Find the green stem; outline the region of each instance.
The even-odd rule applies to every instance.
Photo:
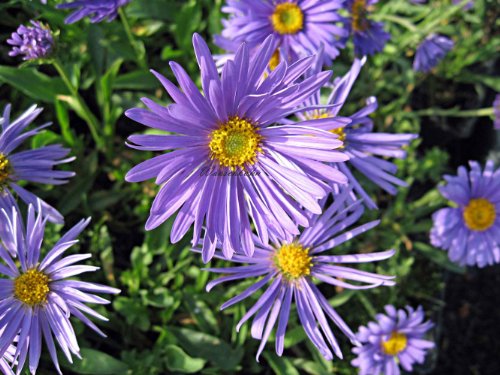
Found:
[[[424,110],[415,111],[412,113],[421,116],[433,116],[456,117],[480,117],[493,116],[494,112],[493,108],[487,108],[468,110],[461,111],[456,109],[447,109],[433,108],[423,109]]]
[[[356,294],[355,292],[355,294],[361,303],[365,308],[369,314],[374,318],[377,313],[374,307],[371,303],[366,297],[363,293],[358,291]]]
[[[416,26],[412,23],[406,19],[404,18],[393,15],[387,14],[380,14],[375,17],[377,21],[378,20],[383,21],[387,21],[399,24],[407,29],[412,32],[418,32],[418,30]]]
[[[78,92],[77,88],[72,84],[65,70],[60,62],[55,58],[52,62],[53,65],[58,72],[61,78],[67,87],[71,95],[76,101],[81,111],[80,115],[86,122],[88,126],[92,136],[95,142],[99,149],[103,149],[103,144],[98,131],[99,127],[100,127],[99,122],[88,107],[87,105]]]
[[[142,68],[147,69],[147,64],[145,60],[144,55],[139,49],[136,41],[131,30],[130,23],[129,25],[128,19],[123,9],[120,7],[118,11],[120,16],[121,21],[129,42],[133,49],[136,55],[136,61],[138,65]]]

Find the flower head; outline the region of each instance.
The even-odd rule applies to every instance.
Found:
[[[59,9],[77,9],[65,19],[65,23],[70,24],[74,23],[86,17],[90,17],[90,21],[93,23],[97,23],[104,20],[111,21],[117,17],[119,7],[129,4],[130,0],[77,0],[70,3],[61,4],[56,7]]]
[[[225,309],[249,297],[262,288],[266,289],[237,325],[237,330],[255,314],[251,328],[252,337],[261,340],[257,355],[258,359],[273,329],[277,324],[276,339],[276,353],[282,356],[285,333],[292,303],[295,302],[299,319],[308,337],[327,360],[333,359],[333,353],[342,359],[342,353],[328,321],[327,316],[352,342],[357,343],[355,336],[345,322],[331,306],[316,284],[314,280],[348,289],[367,289],[384,285],[389,286],[394,285],[393,277],[362,271],[344,266],[351,263],[368,263],[389,258],[394,254],[393,250],[379,253],[348,255],[330,255],[327,251],[376,226],[378,221],[368,223],[349,230],[344,230],[356,222],[364,212],[360,201],[349,204],[351,190],[343,188],[340,193],[334,196],[334,203],[324,211],[323,215],[312,215],[312,224],[296,237],[272,238],[272,244],[267,245],[256,239],[256,248],[253,257],[242,255],[235,255],[231,261],[245,265],[222,268],[208,268],[209,271],[226,275],[207,283],[207,290],[210,291],[214,286],[229,281],[263,277],[243,292],[224,303],[220,309]],[[222,250],[217,250],[215,254],[216,258],[223,258]],[[353,284],[348,281],[360,282],[365,285]]]
[[[493,103],[494,119],[494,126],[496,129],[500,129],[500,94],[497,94]]]
[[[307,121],[308,125],[332,132],[338,136],[343,142],[343,152],[350,157],[347,163],[339,163],[335,166],[349,178],[350,183],[354,186],[354,190],[364,201],[369,208],[377,208],[376,204],[365,191],[352,172],[350,167],[352,167],[390,194],[396,194],[397,190],[396,186],[406,186],[405,182],[394,176],[397,171],[397,166],[381,157],[406,158],[406,153],[402,148],[407,145],[411,140],[416,138],[417,134],[395,134],[375,132],[373,122],[368,116],[378,108],[376,97],[369,97],[364,108],[349,117],[350,121],[342,124],[338,115],[346,101],[352,87],[356,80],[365,60],[355,59],[350,71],[344,76],[334,80],[333,86],[329,83],[325,86],[330,92],[327,101],[322,103],[320,90],[313,96],[309,98],[306,104],[312,107],[322,104],[330,108],[319,110],[315,109],[303,112],[297,116],[302,120]],[[316,64],[316,70],[320,70],[320,65]]]
[[[361,56],[368,55],[372,55],[378,52],[382,51],[387,41],[390,40],[390,34],[383,30],[384,24],[382,23],[373,21],[369,19],[370,8],[379,1],[377,0],[348,0],[346,6],[350,12],[351,16],[348,21],[348,25],[352,35],[356,55]]]
[[[193,42],[202,77],[203,95],[181,66],[171,61],[170,65],[181,89],[159,74],[154,73],[174,100],[174,104],[164,107],[148,99],[142,99],[148,109],[135,108],[125,112],[128,117],[147,126],[169,132],[169,135],[134,135],[129,138],[130,146],[141,150],[168,151],[136,166],[126,176],[128,182],[142,181],[155,177],[160,190],[152,206],[146,229],[154,229],[179,210],[171,231],[171,242],[179,241],[194,223],[193,244],[197,244],[204,226],[205,230],[203,258],[205,262],[211,258],[219,241],[223,243],[224,253],[228,259],[235,252],[253,253],[251,218],[263,243],[267,243],[271,231],[284,236],[288,233],[298,234],[298,225],[309,226],[309,220],[305,212],[321,213],[319,199],[327,195],[334,183],[344,184],[347,180],[343,174],[321,162],[342,162],[348,158],[336,149],[343,144],[331,133],[298,124],[292,126],[280,125],[283,118],[302,109],[301,104],[328,80],[330,72],[315,73],[305,80],[299,78],[312,64],[312,58],[306,58],[290,66],[283,62],[267,76],[267,64],[274,51],[272,37],[267,38],[258,53],[250,59],[248,47],[244,43],[236,54],[235,59],[226,63],[220,77],[207,45],[196,33]]]
[[[36,204],[38,198],[17,183],[23,181],[54,185],[65,184],[68,178],[75,176],[73,172],[53,170],[54,166],[72,161],[75,158],[65,158],[70,151],[59,145],[53,145],[41,147],[37,149],[16,152],[17,148],[28,138],[37,134],[43,129],[50,125],[50,122],[27,132],[23,131],[32,123],[42,110],[34,105],[27,110],[17,119],[11,122],[10,115],[11,106],[7,105],[0,120],[0,204],[14,192],[27,204]],[[42,200],[41,207],[51,222],[63,223],[63,217],[59,212]]]
[[[33,205],[29,205],[26,228],[21,220],[21,215],[14,205],[9,211],[2,209],[0,213],[2,223],[7,227],[6,231],[0,233],[0,315],[0,330],[5,330],[0,337],[0,357],[5,353],[11,343],[17,338],[17,348],[14,355],[20,373],[26,362],[29,353],[28,365],[31,373],[35,373],[41,354],[43,337],[47,345],[51,358],[60,374],[54,338],[70,363],[72,354],[79,357],[79,348],[76,336],[69,318],[74,316],[100,335],[105,336],[102,332],[85,314],[101,320],[107,319],[86,305],[86,303],[105,304],[109,302],[93,293],[120,293],[117,289],[97,284],[69,279],[82,273],[96,271],[98,267],[76,264],[84,260],[90,258],[92,254],[83,254],[64,256],[65,251],[77,242],[76,238],[88,224],[89,220],[82,221],[65,234],[54,246],[42,260],[40,258],[46,220],[40,214],[36,215]]]
[[[343,28],[343,19],[337,12],[342,6],[343,0],[264,0],[260,1],[250,0],[227,0],[226,5],[222,8],[223,12],[230,14],[230,18],[224,21],[224,29],[221,35],[215,37],[215,43],[220,47],[234,53],[242,42],[246,42],[251,50],[256,50],[271,33],[275,38],[275,51],[279,51],[280,59],[289,62],[293,62],[302,57],[314,54],[324,44],[325,52],[323,62],[329,66],[345,43],[341,40],[348,36],[348,31]]]
[[[7,40],[7,43],[13,46],[12,50],[9,52],[9,56],[14,56],[23,55],[23,60],[31,60],[48,57],[54,47],[54,41],[51,30],[47,27],[43,26],[37,21],[30,21],[33,26],[25,26],[23,25],[19,26],[16,32],[12,33],[11,38]]]
[[[450,259],[460,265],[475,265],[482,267],[500,262],[500,169],[495,170],[493,161],[489,160],[483,172],[478,162],[470,162],[471,169],[469,173],[462,165],[458,170],[458,176],[443,176],[448,184],[439,188],[442,195],[453,203],[454,207],[439,209],[433,216],[433,227],[430,234],[431,242],[434,246],[447,250]]]
[[[424,322],[425,316],[422,308],[418,306],[416,310],[408,306],[404,309],[396,310],[393,306],[389,305],[385,307],[386,314],[377,314],[375,322],[371,322],[366,326],[361,326],[356,336],[362,346],[353,348],[353,352],[359,356],[352,361],[352,365],[359,368],[359,375],[377,375],[400,374],[399,365],[406,371],[411,372],[415,363],[423,363],[427,351],[434,347],[434,343],[423,338],[426,334],[434,325],[429,321]]]
[[[441,35],[431,34],[419,45],[416,51],[413,66],[414,71],[427,72],[436,66],[454,46],[454,42],[449,38]]]

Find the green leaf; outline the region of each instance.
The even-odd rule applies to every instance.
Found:
[[[465,268],[461,267],[454,263],[450,261],[446,252],[442,250],[433,247],[427,244],[420,242],[415,242],[414,247],[432,261],[446,269],[453,272],[460,274],[465,274]]]
[[[270,365],[276,374],[281,375],[301,375],[289,359],[285,357],[279,357],[273,353],[265,352],[263,355]]]
[[[67,366],[72,371],[79,374],[106,375],[112,375],[116,374],[122,375],[128,371],[128,367],[126,363],[122,362],[107,354],[99,351],[87,348],[82,348],[81,351],[82,361],[76,360],[72,366]]]
[[[138,70],[136,71],[120,75],[114,82],[113,89],[137,90],[152,90],[160,87],[159,83],[152,73],[148,71],[142,71]]]
[[[195,373],[200,371],[205,365],[206,361],[202,359],[198,358],[194,358],[185,353],[181,348],[175,345],[167,345],[165,349],[166,351],[165,355],[166,355],[165,361],[167,366],[169,370],[177,372],[186,373]]]
[[[4,66],[0,66],[0,82],[4,82],[9,84],[33,99],[38,101],[49,102],[54,102],[58,94],[69,95],[68,91],[64,84],[60,78],[52,78],[39,72],[33,68],[16,68]]]

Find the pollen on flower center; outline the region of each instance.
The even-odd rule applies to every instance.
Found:
[[[280,34],[295,34],[300,31],[303,27],[304,17],[303,13],[300,7],[296,4],[286,2],[288,3],[281,3],[276,6],[274,12],[271,16],[271,20],[273,28],[276,32]]]
[[[352,27],[353,31],[357,32],[361,32],[366,30],[369,26],[367,20],[367,9],[366,0],[354,0],[352,7]]]
[[[382,342],[382,349],[384,353],[388,355],[395,356],[405,349],[407,345],[407,338],[404,334],[397,332],[393,332],[387,341]]]
[[[339,148],[345,148],[346,134],[343,127],[338,127],[340,128],[331,129],[330,132],[337,135],[339,140],[345,144]],[[330,113],[316,113],[309,117],[312,119],[321,119],[333,117]]]
[[[290,279],[296,279],[300,277],[309,275],[312,267],[312,258],[309,254],[309,248],[304,249],[302,245],[296,242],[288,244],[284,244],[277,252],[275,256],[275,261],[278,268],[284,275],[286,277]]]
[[[279,49],[276,49],[271,58],[269,62],[269,69],[272,71],[279,65],[280,61],[280,54]]]
[[[9,161],[5,155],[1,153],[0,154],[0,190],[2,186],[2,185],[6,183],[9,178],[11,174],[11,166]]]
[[[221,166],[228,167],[233,170],[237,167],[244,168],[245,164],[254,164],[258,153],[262,151],[260,144],[262,140],[262,136],[257,132],[257,128],[252,123],[245,119],[235,116],[232,117],[218,129],[211,132],[209,147],[211,151],[211,157],[218,160]]]
[[[14,296],[22,302],[30,306],[34,306],[46,302],[48,294],[50,290],[49,285],[49,279],[47,275],[35,269],[31,269],[14,280]]]
[[[489,228],[494,224],[496,217],[496,213],[495,206],[491,202],[486,199],[482,198],[475,199],[471,199],[468,204],[465,208],[463,212],[463,217],[466,225],[470,230],[481,231],[487,230]]]

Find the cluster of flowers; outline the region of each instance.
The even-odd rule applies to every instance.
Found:
[[[352,32],[358,55],[370,54],[381,49],[389,37],[380,23],[367,19],[368,9],[375,1],[276,0],[228,0],[223,10],[231,15],[216,43],[228,50],[226,55],[214,57],[203,39],[195,33],[193,44],[201,75],[202,93],[179,63],[169,63],[178,86],[160,74],[153,72],[174,102],[165,107],[143,97],[145,107],[127,110],[126,116],[148,127],[164,131],[164,135],[132,135],[127,145],[139,150],[164,152],[134,167],[125,178],[131,183],[155,178],[159,189],[145,227],[150,231],[175,215],[169,239],[175,244],[192,229],[192,245],[206,263],[215,257],[238,265],[207,270],[223,276],[208,283],[207,290],[227,281],[257,278],[254,284],[222,305],[223,310],[267,288],[239,322],[237,328],[253,317],[251,336],[261,341],[257,359],[276,326],[276,353],[282,356],[286,329],[293,304],[307,336],[325,358],[343,357],[327,317],[355,344],[356,359],[352,363],[363,374],[398,374],[400,365],[409,372],[415,363],[423,363],[426,351],[435,345],[423,337],[433,324],[425,321],[422,309],[386,307],[386,312],[354,334],[320,291],[320,283],[351,289],[363,289],[394,285],[393,277],[358,270],[341,264],[369,263],[389,259],[395,251],[341,255],[332,250],[377,225],[377,221],[353,227],[365,210],[378,208],[353,174],[353,168],[391,195],[406,183],[394,176],[398,168],[386,157],[405,158],[404,148],[417,135],[376,133],[370,116],[377,108],[376,98],[370,96],[361,110],[345,117],[339,115],[366,58],[356,59],[347,75],[331,80],[331,72],[321,70],[336,57],[347,36]],[[12,123],[8,106],[1,121],[0,150],[0,323],[0,369],[9,375],[15,367],[21,371],[27,361],[31,373],[37,372],[43,337],[59,373],[55,340],[70,362],[72,354],[79,356],[78,344],[69,317],[74,316],[99,334],[104,335],[84,313],[99,319],[106,319],[84,303],[108,303],[93,293],[119,293],[117,289],[69,278],[97,268],[75,264],[90,257],[89,253],[62,257],[90,220],[82,221],[64,235],[40,262],[44,228],[47,221],[62,223],[63,217],[53,208],[19,185],[20,180],[49,184],[62,184],[74,174],[53,169],[57,165],[71,161],[67,150],[58,145],[14,153],[23,141],[45,127],[23,132],[41,111],[34,106]],[[500,208],[500,174],[489,161],[483,174],[475,162],[470,173],[461,167],[458,177],[446,177],[448,184],[440,190],[444,196],[459,205],[435,213],[432,243],[449,251],[450,258],[462,264],[482,266],[500,261],[497,212]],[[23,54],[25,59],[44,58],[54,44],[50,31],[35,22],[32,27],[21,27],[8,42],[15,46],[11,55]],[[61,6],[79,9],[66,20],[71,23],[89,15],[94,22],[116,17],[119,7],[128,1],[81,1]],[[425,63],[415,60],[417,65],[434,64],[443,56],[442,43],[430,38],[423,50]],[[26,226],[23,222],[14,194],[28,204]],[[350,21],[339,15],[338,10],[346,5],[351,12]],[[222,172],[208,175],[205,170]]]

